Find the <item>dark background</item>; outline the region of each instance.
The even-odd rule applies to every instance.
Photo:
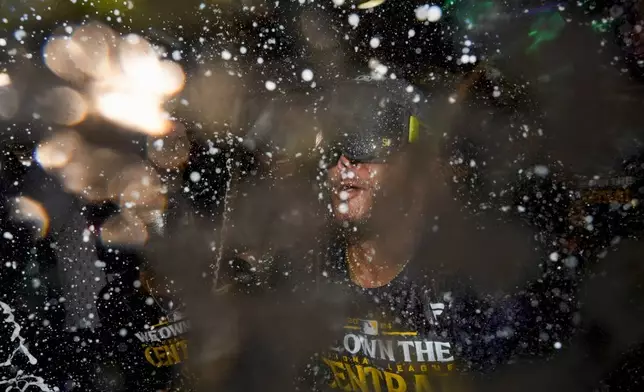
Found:
[[[186,295],[203,330],[221,321],[214,303],[206,298],[208,287],[201,274],[213,260],[205,245],[220,232],[226,181],[224,158],[209,161],[207,140],[227,131],[243,137],[270,98],[313,94],[338,79],[369,73],[369,60],[376,58],[394,74],[419,86],[430,101],[428,117],[434,134],[449,134],[445,154],[461,154],[488,163],[475,182],[461,195],[476,214],[484,203],[497,207],[504,202],[489,195],[511,190],[521,196],[518,171],[540,164],[550,167],[555,181],[569,184],[574,191],[580,177],[623,175],[624,160],[639,156],[643,136],[639,37],[632,32],[640,18],[638,2],[452,2],[443,4],[443,18],[435,24],[416,21],[413,11],[425,2],[389,0],[370,11],[350,10],[351,0],[336,8],[331,1],[302,2],[225,1],[215,2],[132,1],[131,9],[114,1],[79,2],[5,1],[0,3],[5,18],[0,35],[9,43],[0,49],[0,57],[15,85],[21,88],[21,112],[0,126],[3,155],[0,159],[1,232],[22,233],[12,242],[2,241],[1,300],[10,304],[39,363],[33,367],[17,362],[17,368],[29,368],[53,384],[70,389],[72,380],[90,390],[97,363],[103,361],[100,338],[88,331],[63,332],[64,310],[57,300],[64,295],[56,268],[58,262],[50,246],[78,199],[63,192],[58,184],[35,164],[27,167],[20,162],[49,131],[49,124],[32,118],[30,108],[38,92],[62,83],[42,63],[42,46],[49,35],[66,25],[96,19],[123,33],[135,32],[173,51],[179,50],[188,81],[182,93],[170,105],[178,119],[186,126],[190,147],[190,161],[176,174],[192,187],[191,193],[170,195],[169,207],[171,242],[160,245],[151,240],[149,249],[157,269],[186,282],[200,281]],[[594,388],[610,369],[620,369],[619,358],[641,340],[638,220],[601,213],[608,221],[598,236],[581,235],[581,245],[588,248],[592,260],[617,236],[624,237],[624,246],[589,266],[589,278],[582,285],[581,302],[587,307],[579,325],[582,332],[558,359],[526,368],[532,387],[572,390]],[[51,228],[45,239],[32,236],[29,226],[10,220],[10,197],[37,192],[48,201]],[[272,215],[236,215],[230,239],[231,252],[247,243],[288,242],[274,233],[245,232],[249,218],[270,220]],[[130,143],[143,138],[108,125],[84,125],[100,129],[114,148],[145,156],[144,147]],[[567,219],[565,211],[548,206],[545,213],[537,208],[524,216],[532,230],[567,231],[550,222]],[[252,170],[262,171],[251,151],[214,140],[239,163],[237,185],[241,188]],[[130,270],[141,264],[141,249],[134,249],[130,259],[109,262],[109,256],[101,256],[114,269]],[[266,211],[279,211],[291,200],[279,195],[261,198]],[[456,64],[466,40],[472,40],[471,52],[477,56],[476,64]],[[112,204],[100,204],[91,215],[98,225],[117,208]],[[188,174],[198,169],[210,186],[191,186]],[[315,88],[300,79],[304,68],[314,71]],[[360,24],[353,29],[346,20],[352,12],[360,14]],[[635,390],[627,376],[619,375],[613,378],[627,385],[624,390]],[[521,385],[522,371],[513,368],[509,377]],[[222,61],[221,50],[229,50],[237,61]],[[304,181],[294,181],[281,187],[298,190]],[[27,32],[22,44],[13,37],[18,29]],[[264,86],[267,80],[278,81],[276,90],[268,91]],[[380,38],[379,48],[369,46],[372,37]],[[188,256],[193,262],[179,265],[176,260]],[[301,127],[297,118],[283,127]],[[530,184],[524,192],[531,195],[536,191]],[[243,212],[258,204],[250,200]],[[186,106],[178,103],[183,97],[190,103]],[[534,376],[542,370],[548,377]]]

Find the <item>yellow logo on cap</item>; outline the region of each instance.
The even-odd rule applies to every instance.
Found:
[[[382,145],[383,147],[387,147],[391,146],[391,139],[387,138],[383,138],[382,141]]]
[[[418,118],[414,116],[410,116],[409,120],[408,139],[409,143],[413,143],[418,137],[420,124]]]

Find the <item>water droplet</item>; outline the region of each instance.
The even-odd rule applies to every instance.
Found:
[[[536,175],[541,177],[545,177],[549,174],[549,170],[547,166],[542,165],[538,165],[534,167],[534,172]]]
[[[308,82],[312,80],[314,75],[313,76],[313,72],[309,69],[305,69],[304,71],[303,69],[301,76],[304,81]]]
[[[360,19],[360,17],[356,14],[354,13],[349,15],[348,20],[349,24],[354,28],[358,26]]]

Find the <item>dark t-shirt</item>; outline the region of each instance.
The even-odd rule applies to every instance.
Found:
[[[100,293],[97,306],[102,325],[103,357],[101,365],[102,382],[108,386],[108,390],[136,391],[154,391],[161,390],[184,391],[190,390],[189,385],[186,381],[187,370],[183,366],[189,355],[187,335],[190,327],[189,321],[183,317],[180,306],[167,298],[152,296],[133,284],[135,279],[117,278],[108,284]]]
[[[595,390],[596,392],[621,391],[629,391],[642,390],[644,387],[644,346],[640,345],[626,354],[618,363],[614,370],[602,381],[600,386]]]
[[[344,246],[337,240],[322,262],[311,269],[316,276],[314,285],[304,278],[290,279],[286,290],[292,295],[262,314],[262,323],[249,333],[254,339],[245,358],[255,359],[276,345],[275,353],[263,355],[263,364],[243,366],[244,380],[258,379],[280,390],[320,391],[335,390],[372,391],[467,391],[474,384],[478,391],[488,378],[509,364],[544,358],[567,346],[575,327],[577,306],[576,289],[585,261],[583,256],[566,249],[567,233],[556,233],[550,225],[538,233],[520,222],[494,215],[471,217],[455,203],[449,200],[432,209],[436,213],[423,218],[430,224],[422,242],[402,272],[389,284],[377,289],[362,289],[349,280],[344,259]],[[298,368],[295,383],[289,386],[275,381],[274,373],[290,365]],[[533,213],[543,219],[549,217],[544,211],[538,210]],[[303,304],[309,313],[297,309],[293,304]],[[315,349],[307,350],[312,341],[318,342]],[[280,348],[295,341],[298,347]],[[262,370],[261,377],[254,377],[257,368]],[[294,359],[304,351],[303,361]],[[279,321],[276,314],[286,314]],[[301,259],[292,265],[302,265]],[[245,313],[255,315],[254,309]]]
[[[336,339],[327,349],[314,354],[296,383],[299,390],[329,391],[333,390],[358,391],[470,391],[475,384],[479,389],[487,374],[501,366],[525,358],[544,355],[562,347],[573,329],[572,317],[575,306],[572,295],[576,273],[565,265],[563,260],[546,260],[542,262],[543,273],[522,290],[507,290],[507,294],[481,295],[469,277],[465,279],[462,274],[435,272],[422,257],[413,258],[394,280],[381,288],[363,289],[349,280],[342,246],[330,251],[324,275],[328,277],[321,290],[342,291],[342,304],[346,318],[334,328]]]
[[[332,285],[342,285],[341,289],[349,300],[345,309],[347,316],[342,325],[337,325],[337,339],[327,351],[315,355],[312,360],[318,364],[312,364],[303,378],[312,384],[312,390],[408,391],[439,391],[446,386],[461,381],[454,377],[444,377],[457,372],[457,355],[453,337],[444,314],[450,299],[446,295],[442,298],[428,287],[417,284],[408,272],[412,269],[408,268],[389,284],[380,288],[364,289],[341,278],[328,283]]]

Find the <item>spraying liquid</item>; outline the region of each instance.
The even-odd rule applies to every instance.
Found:
[[[210,264],[213,271],[213,292],[217,292],[220,267],[223,256],[224,243],[228,229],[229,213],[229,202],[232,197],[231,186],[233,179],[233,159],[232,154],[226,158],[226,163],[225,163],[228,176],[226,183],[223,201],[223,210],[219,241],[216,259],[214,264]],[[232,134],[227,134],[229,145],[232,144],[233,138]]]
[[[2,373],[13,377],[3,377],[0,381],[0,385],[7,386],[6,391],[15,389],[23,391],[32,386],[44,392],[53,392],[51,388],[45,383],[43,378],[28,373],[22,370],[15,370],[14,365],[12,362],[15,356],[21,354],[26,357],[30,365],[37,365],[37,360],[29,351],[25,339],[21,334],[22,327],[16,320],[14,316],[14,309],[4,302],[0,301],[0,308],[4,317],[3,323],[13,326],[13,330],[9,338],[10,344],[14,345],[13,351],[7,355],[6,361],[0,363],[0,368],[7,368],[2,370],[9,373]]]

